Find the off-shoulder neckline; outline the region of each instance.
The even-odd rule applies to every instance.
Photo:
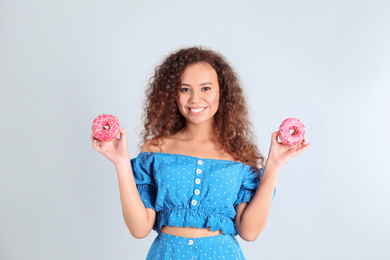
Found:
[[[141,152],[138,154],[156,154],[160,155],[175,156],[181,156],[189,158],[192,158],[202,160],[211,160],[215,161],[226,162],[242,164],[250,166],[251,165],[247,164],[237,161],[231,160],[219,159],[209,158],[205,158],[193,156],[181,154],[173,153],[154,152],[153,152]]]

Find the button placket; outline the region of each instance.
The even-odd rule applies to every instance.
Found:
[[[197,205],[198,202],[197,199],[200,193],[201,178],[202,170],[200,167],[203,165],[203,161],[201,160],[197,160],[196,177],[194,181],[195,183],[195,187],[193,201],[192,199],[191,203],[193,206]]]

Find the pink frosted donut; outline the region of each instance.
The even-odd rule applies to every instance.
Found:
[[[103,114],[99,116],[93,121],[92,128],[93,133],[96,138],[103,141],[111,141],[117,138],[121,128],[119,122],[119,121],[115,116],[108,114]]]
[[[279,136],[281,140],[284,144],[293,145],[297,144],[302,142],[305,136],[305,127],[303,123],[299,120],[295,118],[289,118],[285,120],[284,120],[280,126],[279,131]],[[290,133],[291,130],[294,130],[294,132]]]

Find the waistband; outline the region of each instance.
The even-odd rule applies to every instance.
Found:
[[[164,241],[164,242],[176,244],[195,246],[207,245],[219,243],[222,243],[226,241],[235,240],[234,236],[222,234],[214,236],[203,237],[197,238],[193,238],[177,236],[169,234],[162,232],[159,230],[157,230],[158,235],[156,239],[160,239]]]

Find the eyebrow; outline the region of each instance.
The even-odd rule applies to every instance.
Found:
[[[210,85],[214,85],[210,82],[203,82],[205,83],[201,83],[200,86]],[[182,83],[181,82],[180,86],[186,86],[190,87],[191,85],[190,84]]]

